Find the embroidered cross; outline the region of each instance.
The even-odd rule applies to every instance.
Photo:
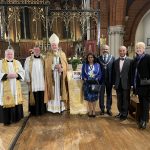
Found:
[[[8,96],[5,98],[9,101],[10,100],[10,96]]]

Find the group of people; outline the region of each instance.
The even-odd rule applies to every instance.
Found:
[[[36,116],[41,115],[48,111],[54,113],[60,113],[67,109],[68,100],[67,77],[67,70],[68,66],[67,59],[65,54],[59,47],[59,39],[56,34],[52,34],[49,40],[51,45],[51,50],[48,51],[45,57],[40,53],[40,49],[37,45],[33,49],[33,54],[25,59],[24,69],[20,62],[14,59],[14,51],[11,47],[5,51],[5,58],[0,61],[0,122],[6,125],[19,121],[23,116],[23,97],[21,87],[21,81],[25,81],[28,85],[29,97],[29,110],[31,114]],[[102,55],[96,58],[93,53],[89,53],[86,58],[86,61],[83,63],[81,72],[82,72],[84,98],[88,103],[89,110],[88,117],[94,117],[96,116],[95,112],[96,102],[99,98],[100,115],[104,115],[106,113],[110,116],[112,116],[111,105],[112,107],[112,88],[114,87],[116,91],[117,97],[117,101],[118,113],[115,117],[121,120],[127,119],[129,106],[130,102],[130,91],[132,87],[134,89],[134,93],[138,95],[140,103],[141,109],[141,114],[140,119],[138,124],[140,128],[145,129],[146,125],[147,115],[149,111],[150,89],[150,55],[145,53],[145,45],[142,41],[136,44],[135,48],[136,56],[132,61],[127,55],[127,49],[124,45],[119,48],[119,58],[115,59],[115,57],[110,54],[109,45],[104,45],[101,50]],[[102,88],[96,89],[96,92],[92,90],[93,85],[98,85]],[[105,92],[106,90],[106,107],[104,102]]]
[[[21,88],[21,80],[26,82],[28,86],[29,96],[29,110],[31,114],[36,116],[44,114],[47,110],[53,113],[60,113],[65,110],[66,110],[67,106],[68,95],[67,86],[67,71],[68,65],[65,53],[61,50],[60,50],[58,45],[59,43],[59,39],[56,34],[52,34],[49,40],[51,45],[51,51],[50,49],[44,58],[40,52],[40,48],[35,46],[33,49],[33,54],[25,59],[24,69],[20,62],[14,59],[14,51],[11,47],[5,51],[5,58],[0,61],[0,122],[5,124],[3,125],[8,125],[14,122],[16,122],[23,118],[23,98]]]
[[[101,50],[102,55],[96,58],[93,53],[88,54],[85,62],[82,67],[82,78],[84,82],[83,86],[84,98],[88,103],[89,109],[88,117],[95,117],[95,108],[96,102],[99,98],[100,115],[104,115],[106,112],[110,116],[112,116],[111,105],[112,107],[112,88],[116,89],[118,114],[115,117],[121,120],[126,120],[128,115],[130,100],[130,92],[133,88],[134,94],[138,95],[139,100],[140,104],[140,108],[141,112],[139,121],[138,122],[138,127],[141,129],[145,129],[148,118],[149,109],[150,93],[150,55],[145,53],[145,45],[142,41],[135,44],[135,59],[130,59],[127,55],[127,49],[124,45],[119,48],[119,58],[115,59],[115,57],[110,54],[109,45],[104,45]],[[96,92],[91,90],[93,86],[98,84],[102,87]],[[106,107],[104,101],[105,94],[106,90]]]

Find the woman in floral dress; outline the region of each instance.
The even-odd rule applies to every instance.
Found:
[[[102,75],[100,66],[97,62],[96,64],[96,59],[94,55],[95,54],[90,53],[87,55],[86,62],[83,64],[82,69],[82,78],[84,81],[83,92],[84,90],[84,98],[87,102],[88,101],[89,112],[88,115],[90,117],[95,117],[95,112],[96,102],[98,99],[98,92],[92,92],[91,89],[91,85],[94,84],[98,84],[100,80]]]

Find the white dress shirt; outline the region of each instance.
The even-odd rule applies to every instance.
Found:
[[[119,65],[120,67],[120,73],[122,70],[122,68],[125,60],[126,56],[122,57],[120,57]],[[124,59],[124,60],[120,60],[123,59]]]

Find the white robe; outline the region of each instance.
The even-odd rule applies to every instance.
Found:
[[[52,71],[53,69],[54,88],[53,86],[54,94],[54,100],[49,100],[48,102],[48,106],[47,110],[54,113],[60,113],[65,110],[65,106],[63,101],[61,101],[60,88],[60,82],[61,72],[60,74],[56,68],[55,70],[55,65],[60,63],[60,58],[58,57],[54,57],[53,60]]]
[[[32,88],[32,92],[43,91],[45,90],[44,80],[44,76],[43,65],[41,59],[37,58],[33,59],[32,68],[31,78],[30,80],[29,65],[30,58],[27,58],[25,62],[25,81],[27,82],[31,82]]]
[[[12,94],[15,98],[15,105],[18,105],[17,96],[17,90],[16,83],[16,79],[9,79],[10,81],[10,86]],[[3,93],[3,82],[1,80],[3,77],[5,73],[2,73],[2,60],[0,60],[0,106],[3,106],[3,99],[2,101]],[[20,75],[22,79],[20,80],[23,81],[24,79],[25,73],[20,62],[18,60],[17,62],[18,67],[19,65],[19,69],[17,73],[18,74]],[[9,73],[14,73],[14,69],[13,64],[12,62],[8,62],[8,67]]]

